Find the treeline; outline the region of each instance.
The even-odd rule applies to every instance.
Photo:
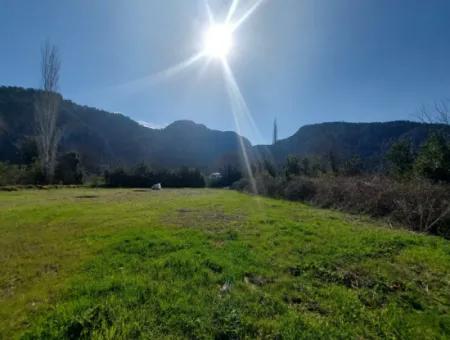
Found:
[[[199,169],[185,167],[175,170],[153,170],[145,165],[140,165],[132,169],[127,170],[120,168],[104,172],[104,185],[107,187],[140,187],[147,188],[151,187],[155,184],[160,183],[164,187],[178,188],[189,187],[198,188],[205,187],[205,180]]]
[[[406,140],[401,140],[393,144],[386,156],[386,166],[377,172],[366,172],[360,159],[357,156],[340,163],[332,154],[322,157],[306,158],[288,157],[283,167],[276,167],[266,160],[254,166],[254,177],[242,179],[234,184],[233,188],[241,191],[254,192],[271,197],[302,201],[326,208],[333,208],[349,212],[384,218],[390,223],[403,225],[413,230],[441,235],[450,239],[450,144],[446,135],[432,134],[416,151],[412,149],[411,144]]]
[[[301,158],[294,156],[288,156],[283,166],[279,167],[267,160],[253,164],[254,173],[266,172],[273,176],[282,174],[287,177],[298,176],[317,177],[328,174],[344,176],[353,176],[365,174],[371,174],[386,175],[401,180],[425,179],[435,182],[450,182],[450,145],[448,135],[434,132],[428,137],[419,148],[415,149],[411,140],[404,138],[393,143],[385,155],[385,159],[376,166],[366,167],[367,160],[363,160],[358,154],[351,157],[341,157],[336,153],[331,151],[322,155]]]
[[[230,165],[223,167],[220,171],[220,177],[211,179],[202,173],[199,169],[186,167],[182,167],[178,169],[154,169],[142,164],[132,168],[127,169],[119,168],[112,170],[108,170],[104,172],[104,185],[107,187],[139,187],[148,188],[153,186],[154,184],[161,183],[162,187],[173,188],[199,188],[208,186],[217,188],[229,186],[242,178],[241,172],[236,168]]]
[[[242,172],[233,166],[226,166],[219,170],[220,178],[210,178],[199,170],[195,168],[183,167],[176,169],[153,169],[145,164],[141,164],[134,167],[124,168],[121,167],[105,170],[102,175],[90,174],[83,171],[79,158],[76,153],[70,153],[60,156],[56,167],[54,180],[53,184],[62,185],[92,185],[100,187],[149,188],[155,184],[160,183],[162,187],[173,188],[195,188],[210,187],[219,188],[231,186],[235,182],[242,178]],[[0,186],[29,185],[45,185],[49,184],[42,172],[41,168],[37,162],[32,162],[28,164],[9,164],[0,162]]]
[[[422,178],[430,180],[436,183],[441,182],[450,182],[450,144],[446,135],[438,133],[433,133],[423,144],[417,152],[413,149],[412,144],[408,139],[401,140],[393,144],[387,155],[387,159],[390,165],[389,170],[391,175],[397,178],[410,180],[416,178]]]
[[[154,169],[144,164],[140,164],[133,167],[108,167],[104,170],[94,173],[87,170],[77,153],[73,152],[64,153],[60,152],[57,158],[53,177],[50,183],[40,161],[36,143],[32,138],[22,144],[19,161],[15,164],[0,161],[0,186],[29,185],[90,185],[112,187],[150,187],[157,183],[161,183],[163,187],[179,188],[184,187],[226,187],[231,185],[236,181],[242,178],[242,173],[236,166],[226,165],[219,169],[220,178],[209,178],[208,174],[195,168],[184,167],[172,169]]]
[[[44,185],[49,184],[46,176],[39,162],[35,158],[31,158],[19,164],[0,163],[0,186],[15,185]],[[84,177],[79,158],[77,154],[72,152],[63,154],[58,157],[55,169],[53,184],[72,185],[78,185],[83,183]]]

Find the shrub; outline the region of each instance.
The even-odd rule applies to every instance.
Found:
[[[33,163],[29,165],[20,165],[4,163],[0,163],[0,186],[15,185],[32,185],[41,184],[45,183],[45,177],[42,172],[39,165],[37,163]]]
[[[443,181],[450,182],[450,145],[444,136],[439,134],[434,134],[422,145],[415,163],[416,172],[423,177],[435,181]]]
[[[450,187],[447,185],[434,185],[426,181],[416,181],[407,184],[397,185],[395,190],[396,194],[394,198],[394,208],[392,212],[393,219],[397,221],[401,221],[413,230],[429,232],[442,235],[450,239]]]
[[[410,175],[412,171],[414,162],[415,156],[413,152],[412,145],[411,141],[407,139],[401,139],[396,142],[392,145],[390,149],[387,153],[386,157],[389,162],[390,166],[390,171],[394,176],[399,177],[406,177]]]
[[[272,197],[282,197],[283,185],[284,185],[283,181],[281,177],[274,177],[266,171],[260,173],[255,176],[254,181],[256,188],[256,193]],[[254,188],[250,187],[252,192]]]
[[[313,199],[317,192],[317,187],[313,181],[309,179],[299,177],[286,183],[285,187],[283,191],[283,197],[284,197],[290,200],[294,200],[309,201]]]
[[[354,177],[332,176],[323,176],[315,178],[296,177],[286,180],[280,178],[274,178],[266,174],[260,174],[255,177],[259,194],[277,198],[283,198],[294,200],[306,201],[323,208],[332,208],[358,214],[366,214],[373,217],[385,218],[394,223],[403,225],[412,230],[422,232],[428,232],[450,238],[450,184],[434,184],[428,181],[418,179],[407,182],[400,182],[384,176],[362,176]],[[241,181],[232,187],[238,190],[252,191],[248,181]]]
[[[437,185],[425,180],[417,180],[406,182],[400,182],[384,177],[377,176],[371,177],[347,178],[343,177],[332,180],[320,178],[315,181],[317,188],[317,193],[312,200],[315,204],[324,207],[330,207],[356,213],[363,213],[375,217],[385,217],[396,223],[400,223],[415,231],[428,232],[449,236],[450,226],[450,189],[448,185]]]
[[[246,178],[241,178],[241,179],[233,183],[230,187],[230,189],[240,191],[245,191],[250,187],[250,183],[248,179]]]
[[[12,185],[16,184],[20,184],[21,179],[23,170],[20,166],[16,165],[12,165],[4,163],[0,163],[0,186]]]

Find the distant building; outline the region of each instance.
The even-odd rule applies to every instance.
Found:
[[[209,176],[209,179],[212,180],[220,180],[222,178],[222,174],[219,172],[213,172],[215,173],[211,173]]]

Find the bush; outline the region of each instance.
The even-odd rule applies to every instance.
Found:
[[[399,182],[387,177],[379,176],[340,177],[336,176],[323,176],[316,178],[295,177],[289,180],[278,178],[274,178],[265,174],[260,174],[255,177],[259,194],[277,198],[305,201],[324,208],[331,208],[359,214],[366,214],[373,217],[380,217],[385,218],[392,222],[403,225],[414,231],[427,232],[450,238],[450,184],[434,184],[428,181],[418,179],[407,182]],[[243,191],[252,191],[248,181],[242,180],[232,187]]]
[[[317,192],[317,188],[315,184],[312,180],[304,178],[299,177],[286,183],[283,193],[283,197],[288,198],[286,199],[293,200],[310,201],[315,196]]]
[[[23,175],[23,168],[17,165],[11,165],[4,163],[0,163],[0,186],[13,185],[17,184],[21,184],[21,178]]]
[[[444,136],[439,134],[434,134],[422,145],[415,163],[415,169],[418,174],[433,181],[441,181],[450,182],[450,145]]]
[[[37,163],[33,163],[29,165],[20,165],[4,163],[0,163],[0,186],[17,185],[30,185],[45,184],[45,177],[40,169],[39,165]]]
[[[438,234],[448,237],[450,230],[450,188],[447,184],[437,185],[425,180],[417,180],[406,182],[400,182],[384,177],[362,177],[354,179],[342,177],[333,179],[316,179],[317,193],[311,201],[322,207],[330,207],[356,213],[363,213],[375,217],[385,217],[392,221],[406,226],[412,230]]]
[[[267,196],[274,197],[282,197],[283,188],[284,186],[283,179],[280,177],[274,177],[268,172],[264,171],[264,172],[257,174],[254,179],[254,183],[256,187],[256,193]],[[251,190],[254,191],[254,187],[250,187]],[[249,184],[253,186],[251,182]]]
[[[394,208],[392,212],[393,219],[397,221],[401,221],[410,227],[410,229],[438,234],[450,238],[450,187],[447,185],[433,185],[425,181],[418,181],[402,185],[398,185],[395,191],[397,194],[394,198]]]
[[[230,187],[230,189],[240,191],[246,191],[250,186],[250,181],[247,179],[249,178],[241,178],[241,179],[233,183]]]

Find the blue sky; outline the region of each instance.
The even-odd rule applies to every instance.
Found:
[[[432,105],[434,101],[450,97],[450,0],[266,0],[234,34],[234,45],[228,60],[257,127],[257,131],[244,121],[241,132],[255,143],[271,142],[273,118],[277,117],[280,137],[286,137],[294,133],[301,125],[327,121],[351,121],[358,122],[412,119],[421,105]],[[61,90],[64,96],[78,103],[125,114],[136,120],[162,126],[179,119],[190,119],[216,129],[227,130],[235,129],[220,62],[202,60],[180,73],[162,79],[152,76],[198,52],[208,21],[203,0],[80,0],[76,1],[44,0],[0,0],[0,85],[39,86],[39,47],[46,38],[58,45],[62,57]],[[217,17],[226,12],[232,0],[209,0],[210,4]],[[255,0],[241,0],[235,16],[242,14]]]

